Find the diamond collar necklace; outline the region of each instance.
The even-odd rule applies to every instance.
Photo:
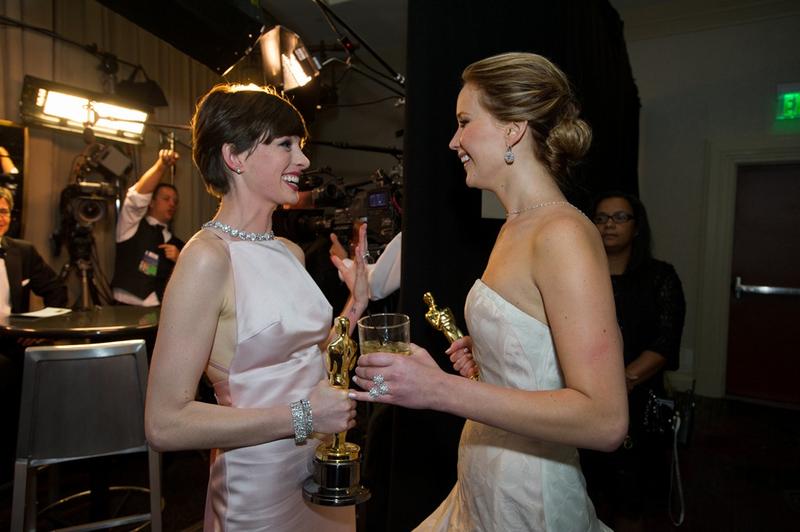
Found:
[[[209,221],[203,224],[201,228],[214,228],[230,235],[233,237],[248,241],[266,241],[273,240],[275,236],[272,230],[262,233],[251,232],[242,230],[236,229],[228,225],[215,220],[216,221]]]
[[[518,210],[510,211],[506,211],[506,218],[509,218],[511,216],[520,214],[520,213],[536,209],[542,207],[554,205],[572,205],[566,201],[549,201],[529,206]]]

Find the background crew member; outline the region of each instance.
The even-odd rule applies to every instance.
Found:
[[[161,303],[165,287],[184,242],[171,233],[169,225],[175,214],[178,203],[178,193],[174,185],[159,182],[166,170],[178,161],[179,153],[165,149],[159,152],[159,158],[128,191],[121,210],[117,226],[116,240],[117,244],[114,275],[112,283],[115,300],[122,303],[144,306],[155,306]]]

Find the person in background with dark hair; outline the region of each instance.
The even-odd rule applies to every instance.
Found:
[[[333,336],[331,307],[304,267],[302,250],[295,243],[273,235],[273,214],[280,205],[297,202],[299,177],[310,162],[301,149],[308,134],[302,117],[290,102],[271,89],[253,86],[217,85],[199,101],[193,120],[193,158],[210,193],[222,200],[215,216],[189,241],[180,258],[166,290],[149,378],[145,420],[147,440],[159,450],[212,449],[204,531],[355,531],[355,508],[318,506],[303,500],[302,485],[312,472],[312,462],[320,434],[337,433],[354,427],[355,402],[328,382],[323,353]],[[364,225],[355,266],[342,273],[352,294],[340,315],[349,319],[351,335],[369,300],[364,255],[367,248]],[[204,403],[195,399],[195,390],[204,372],[213,386],[219,404]]]
[[[578,105],[565,74],[544,57],[528,53],[507,53],[479,61],[466,67],[456,109],[458,127],[450,143],[465,168],[467,186],[492,191],[507,211],[507,219],[498,236],[482,278],[477,280],[467,296],[465,313],[470,335],[452,343],[448,351],[460,376],[443,372],[425,349],[412,344],[410,356],[374,352],[359,358],[355,381],[365,392],[351,392],[353,398],[421,409],[433,409],[468,418],[460,439],[457,483],[445,501],[417,529],[423,531],[475,530],[488,531],[533,530],[595,531],[608,530],[597,518],[584,487],[576,446],[610,451],[619,445],[628,429],[621,340],[614,316],[612,291],[603,246],[592,222],[566,200],[561,190],[569,168],[587,152],[591,137],[589,126],[579,117]],[[419,434],[419,448],[424,450],[426,434]],[[473,375],[476,362],[480,380],[464,378]]]
[[[174,185],[159,182],[167,170],[178,162],[179,155],[176,151],[161,149],[157,160],[128,191],[122,206],[116,230],[116,248],[115,269],[112,282],[114,298],[121,303],[142,306],[159,306],[167,283],[184,243],[172,234],[170,225],[178,207],[178,192]]]
[[[624,530],[643,529],[641,523],[643,507],[648,497],[655,497],[660,507],[666,507],[669,469],[661,437],[648,433],[643,425],[646,405],[651,392],[664,398],[664,371],[678,369],[681,338],[685,315],[685,302],[680,280],[673,266],[653,258],[651,252],[651,232],[645,208],[639,199],[629,193],[609,192],[596,197],[592,207],[593,220],[601,234],[608,259],[616,306],[616,315],[623,336],[626,383],[629,395],[629,433],[621,448],[609,455],[582,450],[582,461],[590,495],[597,506],[600,517]]]
[[[29,312],[30,291],[43,298],[45,306],[56,307],[67,307],[68,292],[65,284],[45,262],[32,244],[23,240],[5,236],[10,226],[14,202],[13,194],[6,187],[0,187],[0,318],[7,318],[10,313]],[[0,484],[11,478],[16,440],[22,373],[23,351],[27,343],[21,343],[4,337],[0,342],[0,424],[5,434],[0,440]]]

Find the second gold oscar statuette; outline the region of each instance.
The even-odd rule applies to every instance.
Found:
[[[425,317],[428,322],[436,329],[442,332],[451,344],[455,341],[464,337],[464,334],[460,331],[455,323],[455,319],[450,308],[439,309],[436,304],[433,296],[431,292],[426,292],[423,296],[423,300],[428,307]],[[469,378],[473,380],[479,380],[479,372],[477,372]]]

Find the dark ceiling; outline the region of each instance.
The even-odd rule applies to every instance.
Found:
[[[139,0],[98,0],[98,2],[135,23],[220,74],[239,60],[257,38],[262,27],[268,29],[278,23],[297,33],[312,52],[336,54],[338,36],[316,0],[262,0],[260,9],[252,0],[161,0],[156,10]],[[406,0],[341,0],[327,2],[335,16],[333,22],[340,33],[347,35],[360,48],[360,39],[398,69],[404,67],[405,51],[405,20]],[[345,24],[336,23],[336,16]]]

